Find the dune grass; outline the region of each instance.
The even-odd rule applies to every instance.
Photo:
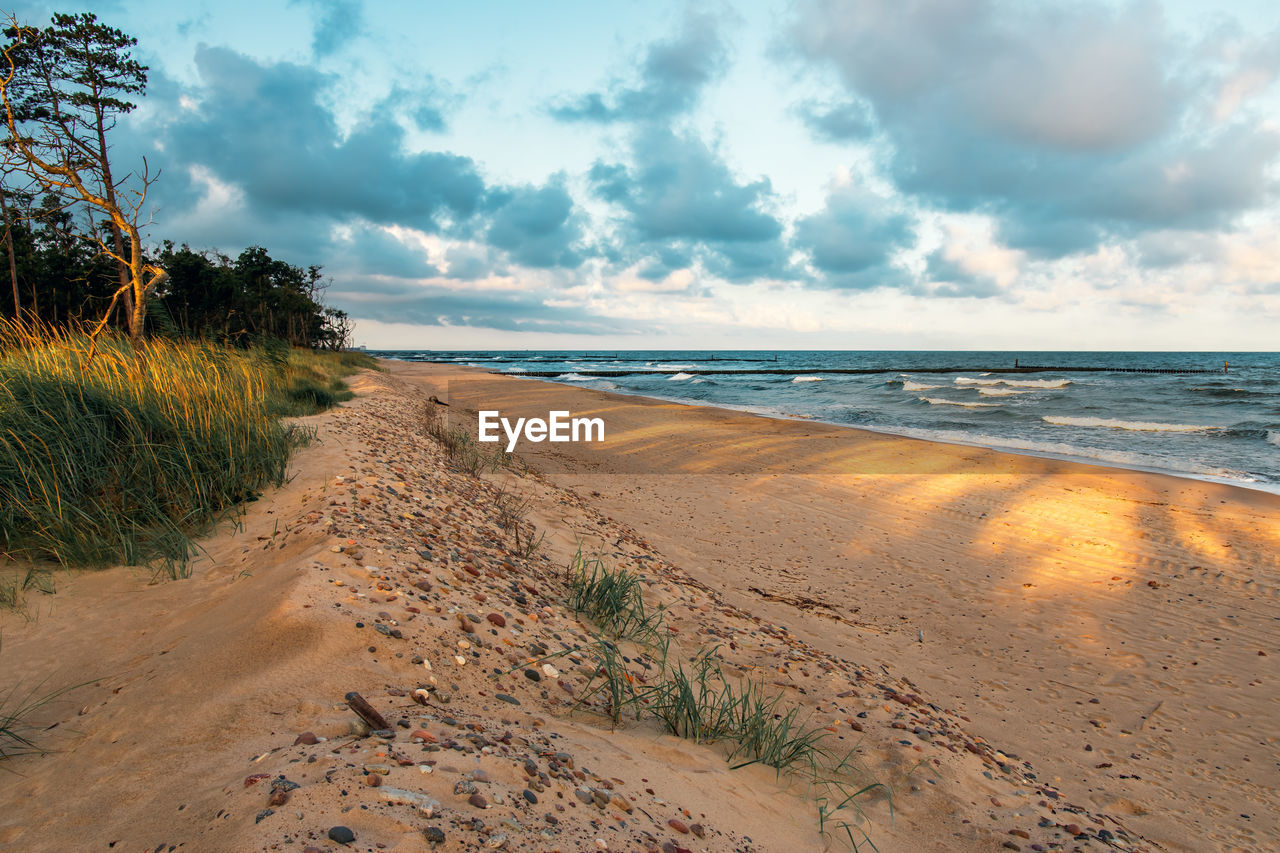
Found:
[[[194,549],[193,537],[266,487],[283,483],[291,453],[309,437],[306,429],[280,423],[280,416],[312,413],[336,402],[345,386],[334,386],[339,371],[358,368],[356,359],[335,357],[328,371],[318,356],[267,347],[239,351],[196,341],[157,339],[136,352],[124,337],[102,335],[91,358],[89,337],[79,330],[32,329],[3,321],[0,325],[0,552],[15,557],[74,566],[153,563],[172,577],[182,576]]]
[[[725,675],[716,646],[700,649],[685,662],[673,648],[670,634],[663,630],[664,609],[646,610],[639,577],[598,557],[587,558],[579,548],[566,572],[568,607],[593,621],[599,628],[588,650],[596,666],[578,699],[579,706],[597,702],[615,727],[626,718],[658,720],[670,734],[699,743],[726,743],[732,770],[758,763],[807,782],[817,801],[819,829],[824,838],[846,840],[855,851],[864,846],[876,849],[870,835],[870,822],[861,805],[866,797],[886,796],[892,816],[892,790],[853,762],[854,751],[839,759],[827,742],[828,732],[801,719],[801,708],[784,706],[782,694],[767,691],[763,680],[737,679]],[[652,659],[657,673],[650,679],[629,665]],[[626,641],[637,650],[628,657],[618,645]]]
[[[442,416],[432,405],[428,405],[424,413],[427,433],[440,444],[445,453],[450,468],[475,477],[486,471],[492,473],[512,465],[514,456],[498,447],[492,450],[482,449],[479,444],[463,426],[449,426],[447,416]]]
[[[609,566],[600,557],[588,557],[579,549],[571,561],[566,574],[569,590],[567,603],[572,610],[585,616],[600,626],[602,630],[614,638],[645,642],[655,639],[663,617],[662,610],[647,611],[641,592],[639,577],[625,570]]]

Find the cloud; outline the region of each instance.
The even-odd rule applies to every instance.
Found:
[[[375,114],[344,136],[322,101],[334,78],[316,70],[287,63],[264,65],[225,48],[201,47],[195,57],[202,86],[190,94],[191,108],[176,108],[160,118],[159,137],[166,151],[178,152],[186,162],[202,165],[221,181],[241,188],[250,206],[269,211],[344,219],[354,216],[378,224],[404,224],[430,233],[470,217],[480,208],[486,192],[486,185],[470,158],[442,152],[409,152],[404,145],[404,131],[390,117]]]
[[[515,262],[534,268],[562,267],[575,268],[582,263],[583,257],[579,250],[583,236],[580,216],[576,214],[573,200],[564,185],[565,175],[556,175],[543,187],[526,186],[500,191],[491,195],[491,202],[496,208],[488,227],[487,238],[489,243],[508,252]]]
[[[897,210],[892,201],[846,182],[832,187],[822,210],[798,220],[795,227],[794,246],[808,253],[812,265],[830,285],[843,288],[864,289],[885,285],[895,285],[904,283],[903,271],[889,264],[895,255],[915,240],[914,218]]]
[[[632,166],[597,164],[592,171],[601,198],[620,204],[631,216],[630,222],[642,240],[687,239],[710,242],[774,240],[781,232],[780,222],[764,209],[773,191],[767,178],[740,184],[721,157],[698,138],[661,129],[647,129],[639,133],[632,143]]]
[[[533,331],[575,334],[627,333],[635,330],[629,322],[596,314],[583,305],[572,307],[561,304],[550,305],[542,295],[527,292],[501,293],[452,290],[430,285],[409,285],[389,290],[374,282],[347,279],[340,288],[331,289],[329,296],[340,300],[354,317],[389,323],[407,323],[431,326],[468,326],[508,331]]]
[[[144,111],[119,128],[117,140],[124,163],[144,151],[165,173],[151,197],[160,209],[156,233],[200,247],[214,244],[234,254],[244,245],[258,244],[291,263],[321,263],[334,282],[328,298],[354,316],[393,322],[413,318],[424,323],[473,324],[499,329],[537,328],[565,332],[625,331],[625,323],[598,319],[586,306],[562,300],[568,274],[595,252],[584,236],[584,216],[559,173],[542,183],[490,185],[470,158],[447,152],[410,149],[400,119],[406,114],[390,108],[440,103],[431,84],[415,94],[396,88],[346,134],[325,105],[335,78],[316,69],[285,62],[261,62],[224,48],[200,47],[196,54],[197,84],[185,87],[157,72]],[[494,289],[529,291],[495,296]]]
[[[631,165],[596,162],[588,175],[597,197],[620,208],[625,246],[647,258],[647,276],[661,278],[675,269],[671,264],[700,256],[710,271],[732,281],[788,275],[781,223],[770,209],[776,201],[768,178],[741,182],[720,154],[694,135],[650,126],[635,130],[630,147]]]
[[[291,5],[306,5],[318,12],[313,34],[312,49],[316,57],[323,58],[331,56],[364,32],[364,12],[362,0],[290,0]]]
[[[835,72],[849,97],[867,103],[882,140],[889,176],[899,189],[945,211],[985,211],[998,218],[1002,240],[1048,259],[1090,249],[1111,236],[1130,237],[1152,228],[1224,227],[1242,212],[1266,203],[1277,188],[1269,170],[1280,150],[1280,136],[1252,113],[1248,101],[1271,82],[1255,73],[1228,93],[1234,121],[1226,126],[1214,122],[1205,105],[1230,73],[1201,64],[1173,37],[1154,4],[1115,8],[1098,4],[1028,5],[990,0],[918,0],[897,4],[816,0],[803,5],[790,33],[798,54]],[[830,138],[819,122],[816,132]]]
[[[815,137],[824,141],[839,142],[862,140],[868,138],[874,131],[874,123],[869,108],[862,102],[852,101],[834,104],[824,104],[813,101],[807,101],[797,105],[796,112]]]
[[[719,34],[718,22],[709,15],[690,13],[684,20],[682,29],[669,39],[658,41],[649,46],[642,64],[639,81],[632,85],[614,81],[607,92],[591,92],[562,100],[550,108],[551,115],[561,120],[604,123],[622,121],[644,121],[668,119],[688,111],[696,102],[703,88],[723,72],[727,64],[727,50]]]

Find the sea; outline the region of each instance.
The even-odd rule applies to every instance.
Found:
[[[783,418],[802,418],[887,433],[1061,459],[1167,473],[1280,493],[1280,353],[852,351],[370,351],[371,356],[457,364],[540,380],[682,402],[720,406]],[[1028,367],[1058,369],[1012,372]]]

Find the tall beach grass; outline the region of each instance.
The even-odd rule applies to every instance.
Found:
[[[193,549],[192,537],[264,487],[283,483],[292,451],[307,439],[306,430],[280,422],[281,415],[308,414],[332,404],[341,392],[310,358],[267,347],[239,351],[196,341],[157,339],[136,351],[124,337],[103,335],[91,356],[91,342],[84,332],[28,327],[0,321],[0,551],[12,556],[73,566],[157,563],[172,575],[182,574]]]

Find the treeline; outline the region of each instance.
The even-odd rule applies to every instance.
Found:
[[[340,349],[350,344],[351,323],[346,312],[324,306],[322,298],[326,285],[319,266],[299,267],[271,257],[266,248],[249,246],[234,259],[220,253],[199,251],[167,241],[149,260],[169,275],[151,296],[146,313],[147,334],[199,337],[241,346],[265,338],[277,338],[298,347]],[[97,245],[76,236],[69,215],[52,195],[35,205],[30,196],[4,191],[9,221],[4,240],[0,240],[0,268],[11,285],[3,316],[60,328],[100,321],[119,285],[117,264],[97,250]],[[127,318],[112,315],[108,323],[126,329]],[[113,314],[122,314],[123,306],[118,301]]]
[[[0,270],[7,274],[11,299],[0,299],[4,314],[18,322],[60,328],[93,326],[93,337],[108,326],[125,330],[137,345],[147,334],[203,337],[239,345],[276,338],[299,347],[342,349],[349,343],[351,327],[347,314],[322,305],[324,283],[318,265],[302,268],[272,258],[263,247],[248,247],[235,259],[166,242],[159,251],[143,243],[147,191],[160,175],[143,162],[127,173],[111,159],[108,139],[119,118],[136,108],[132,99],[145,96],[148,69],[131,56],[137,39],[99,22],[92,13],[54,14],[46,27],[33,26],[10,15],[0,43],[0,203],[4,232],[0,245]]]

